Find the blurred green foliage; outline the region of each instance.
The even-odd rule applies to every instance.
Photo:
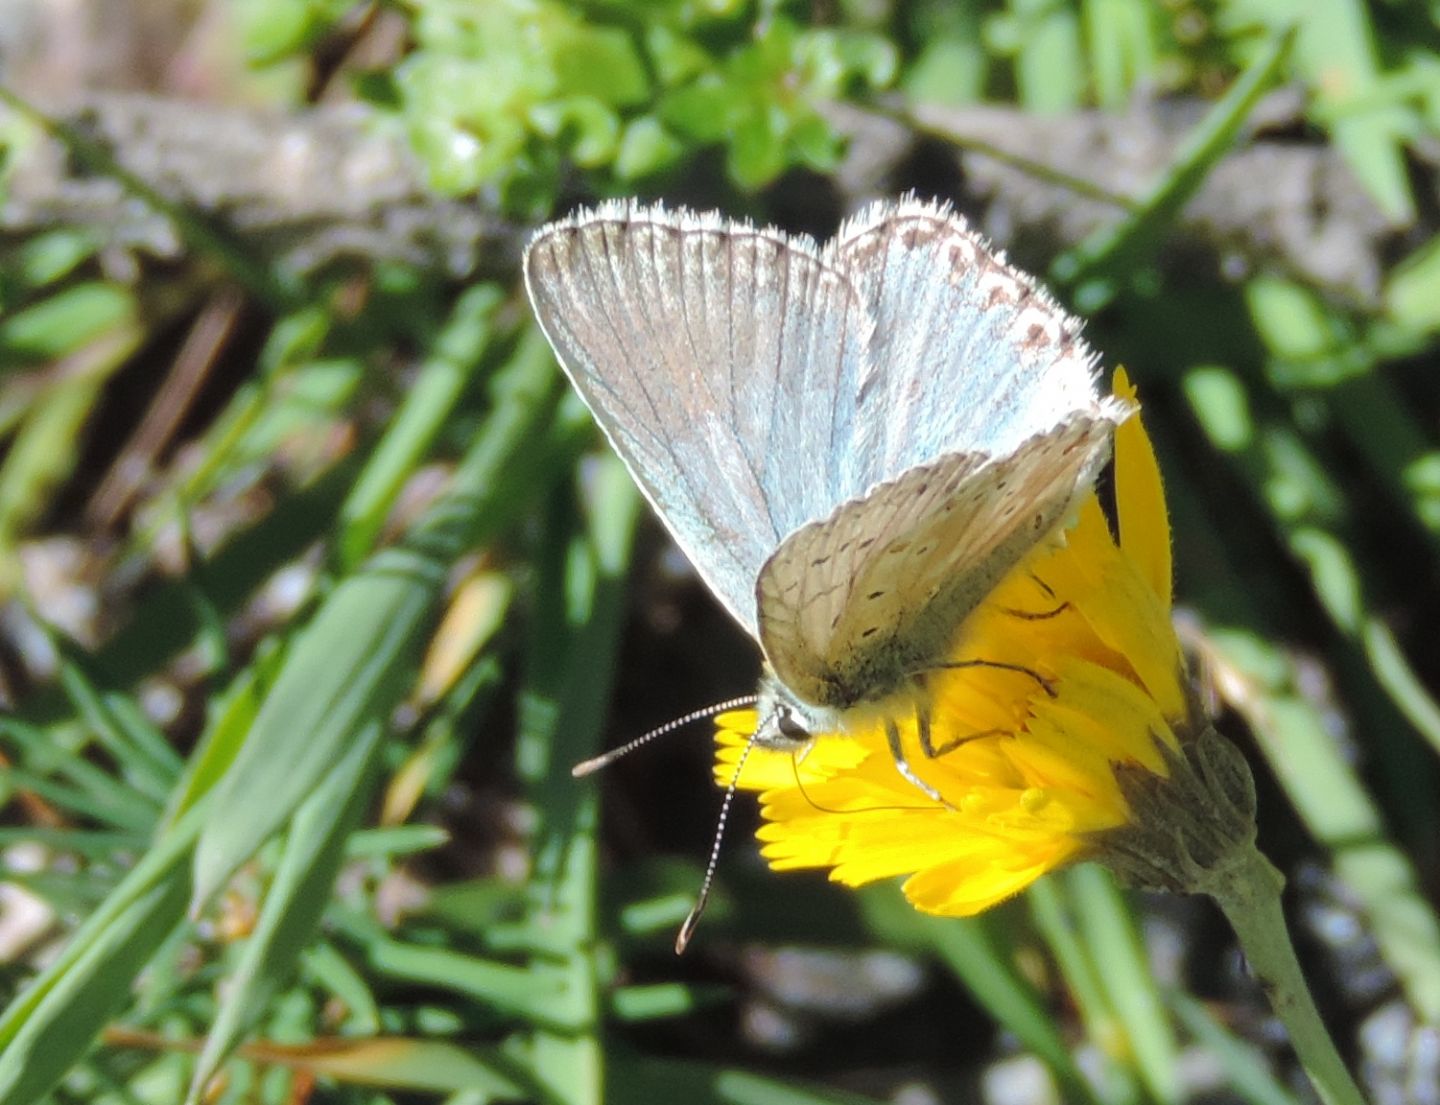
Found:
[[[50,673],[0,719],[5,877],[50,911],[43,934],[0,966],[0,1102],[367,1101],[856,1102],[862,1064],[918,1068],[956,1100],[1007,1050],[1033,1055],[1055,1100],[1112,1104],[1184,1101],[1184,1048],[1206,1048],[1236,1101],[1294,1103],[1279,1052],[1216,979],[1151,970],[1135,905],[1096,870],[1071,871],[990,917],[966,923],[914,916],[888,886],[857,895],[747,867],[748,842],[733,843],[698,956],[677,965],[668,948],[694,894],[710,825],[701,748],[687,777],[576,784],[568,768],[605,744],[750,679],[692,596],[673,635],[676,586],[630,564],[643,505],[562,383],[511,279],[460,287],[400,265],[307,277],[273,271],[191,211],[180,228],[203,262],[118,276],[89,230],[62,227],[6,244],[0,278],[0,580],[8,645]],[[1091,317],[1093,342],[1136,377],[1171,489],[1181,598],[1199,615],[1196,674],[1223,695],[1229,729],[1251,732],[1267,801],[1264,842],[1290,870],[1305,861],[1333,871],[1392,1003],[1419,1024],[1440,1022],[1437,668],[1428,627],[1440,612],[1440,390],[1434,383],[1440,268],[1426,149],[1440,136],[1440,32],[1432,4],[1349,0],[840,0],[820,4],[686,0],[428,0],[376,5],[327,0],[237,0],[225,7],[251,66],[295,69],[367,103],[376,126],[404,129],[440,193],[466,196],[521,223],[549,218],[572,199],[636,193],[779,219],[802,208],[847,151],[826,106],[845,101],[903,118],[910,107],[992,103],[1035,114],[1125,107],[1165,94],[1204,101],[1175,161],[1123,199],[1104,231],[1053,258],[1049,281]],[[1304,93],[1287,142],[1337,150],[1393,230],[1379,297],[1345,299],[1261,260],[1233,279],[1163,266],[1178,213],[1248,126],[1260,94],[1287,85]],[[793,944],[857,953],[897,948],[971,994],[978,1011],[932,985],[918,1020],[947,1026],[939,1042],[914,1020],[883,1020],[870,1052],[832,1024],[812,1051],[775,1059],[739,1043],[723,1010],[758,985],[735,948]],[[146,397],[172,393],[178,331],[225,312],[236,285],[249,293],[214,355],[224,372],[145,476],[123,495],[100,477],[125,458]],[[335,63],[378,19],[399,31],[392,64]],[[1376,1003],[1347,996],[1341,978],[1335,1021],[1351,1034]],[[107,632],[95,640],[60,631],[88,612]],[[599,795],[618,805],[616,840],[600,834]],[[636,839],[681,851],[657,860]]]

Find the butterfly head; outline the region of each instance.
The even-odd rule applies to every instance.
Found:
[[[837,732],[841,727],[840,712],[834,709],[815,705],[803,700],[781,682],[768,667],[761,679],[756,707],[758,721],[752,740],[761,747],[784,751],[798,751],[805,748],[819,735]]]

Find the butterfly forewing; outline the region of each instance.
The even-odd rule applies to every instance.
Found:
[[[1097,412],[1094,359],[1079,336],[1080,325],[1022,273],[1006,264],[958,215],[936,206],[911,200],[896,204],[874,204],[845,225],[824,255],[849,275],[876,321],[871,356],[874,373],[861,387],[881,393],[882,437],[870,459],[872,482],[888,479],[951,450],[1006,455],[1036,433],[1056,426],[1074,412]]]
[[[1013,454],[993,460],[981,454],[952,455],[912,470],[788,539],[765,566],[758,585],[761,641],[777,677],[806,701],[839,709],[884,696],[947,660],[958,627],[1009,570],[1061,523],[1108,454],[1111,422],[1083,415],[1023,443]]]
[[[546,336],[601,427],[686,554],[732,614],[755,633],[754,583],[761,567],[786,535],[864,490],[859,460],[874,451],[864,437],[878,423],[856,399],[872,326],[854,287],[807,242],[707,216],[617,204],[542,228],[526,251],[526,286]]]

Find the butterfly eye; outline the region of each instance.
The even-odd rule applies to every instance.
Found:
[[[782,708],[776,722],[776,727],[781,736],[797,743],[806,741],[810,738],[811,734],[792,710]]]

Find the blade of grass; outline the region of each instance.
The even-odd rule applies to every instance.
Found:
[[[1165,229],[1200,188],[1211,169],[1230,148],[1256,103],[1281,74],[1293,37],[1288,31],[1273,38],[1236,82],[1184,140],[1169,167],[1141,199],[1138,207],[1114,226],[1103,227],[1054,261],[1049,274],[1057,283],[1075,288],[1076,305],[1086,313],[1096,310],[1111,299],[1122,280],[1144,263],[1160,242]]]
[[[860,890],[859,899],[871,927],[889,943],[933,954],[954,974],[986,1010],[1049,1068],[1066,1100],[1081,1105],[1102,1105],[1102,1100],[1080,1070],[1044,1000],[1013,966],[1013,948],[1000,936],[1004,923],[993,913],[987,917],[957,919],[932,917],[915,913],[895,886],[877,885]]]
[[[690,1105],[878,1105],[877,1100],[828,1087],[809,1086],[739,1070],[721,1068],[692,1061],[686,1062],[631,1055],[618,1050],[608,1061],[606,1076],[607,1099],[631,1105],[674,1105],[677,1101]]]
[[[1195,1039],[1213,1054],[1228,1076],[1230,1088],[1248,1105],[1299,1105],[1296,1098],[1275,1079],[1264,1056],[1255,1048],[1238,1039],[1222,1026],[1197,999],[1182,991],[1172,989],[1166,996],[1169,1006]]]
[[[212,257],[254,296],[279,313],[302,300],[302,283],[293,276],[255,261],[239,246],[184,206],[167,198],[149,182],[122,166],[103,145],[91,139],[72,126],[39,110],[7,87],[0,85],[0,100],[38,125],[64,145],[70,155],[96,175],[116,180],[139,199],[171,221],[185,241],[198,252]]]
[[[1428,695],[1384,622],[1367,607],[1362,576],[1345,544],[1335,531],[1348,512],[1342,492],[1292,428],[1273,419],[1258,425],[1251,413],[1250,397],[1235,371],[1219,366],[1194,367],[1184,379],[1187,398],[1215,446],[1230,458],[1239,474],[1274,521],[1276,531],[1298,562],[1308,570],[1316,598],[1337,629],[1358,647],[1374,679],[1403,716],[1438,750],[1440,746],[1440,706]]]
[[[1014,51],[1015,78],[1020,100],[1025,107],[1038,112],[1059,112],[1077,109],[1083,100],[1085,80],[1079,62],[1082,55],[1078,21],[1069,4],[1054,4],[1048,0],[1009,0],[1010,15],[1007,21],[1009,42]]]
[[[509,1101],[533,1099],[530,1087],[510,1075],[511,1062],[503,1055],[474,1048],[463,1048],[446,1042],[398,1037],[381,1037],[369,1039],[323,1039],[304,1044],[290,1045],[267,1041],[248,1044],[238,1050],[239,1057],[256,1064],[290,1069],[348,1084],[404,1091],[480,1095],[449,1100]],[[180,1041],[152,1033],[114,1027],[104,1034],[107,1045],[158,1051],[198,1051],[201,1041]]]
[[[0,1017],[0,1047],[6,1048],[32,1015],[36,1008],[101,941],[119,918],[158,887],[170,885],[173,870],[187,860],[204,819],[204,809],[197,807],[164,833],[93,914],[82,923],[61,952],[29,987],[13,1000]],[[66,1041],[75,1056],[85,1047],[88,1040]]]
[[[125,716],[117,706],[122,700],[119,696],[103,694],[87,672],[82,658],[63,636],[37,618],[37,624],[43,626],[59,657],[59,684],[75,709],[80,721],[119,768],[127,784],[157,804],[162,803],[181,770],[181,760],[137,712]]]
[[[317,942],[306,950],[301,957],[303,972],[307,982],[318,987],[339,1002],[346,1011],[342,1029],[348,1036],[371,1036],[380,1034],[382,1027],[381,1010],[369,982],[334,945],[328,942]]]
[[[384,727],[377,719],[355,737],[320,784],[297,810],[286,837],[283,854],[239,963],[227,981],[227,986],[192,1077],[186,1102],[194,1105],[216,1073],[294,969],[296,959],[315,932],[343,860],[348,837],[360,819],[369,792],[374,758]]]
[[[1403,853],[1386,837],[1380,810],[1326,731],[1326,723],[1314,706],[1293,688],[1294,674],[1286,657],[1252,635],[1214,632],[1208,658],[1227,690],[1227,699],[1248,721],[1269,763],[1308,828],[1333,855],[1336,872],[1362,903],[1382,956],[1398,976],[1410,1002],[1428,1023],[1440,1023],[1440,922],[1421,891],[1416,872]]]
[[[167,942],[181,920],[189,888],[188,859],[204,817],[204,807],[198,807],[165,833],[75,932],[61,952],[0,1016],[0,1105],[30,1105],[71,1068],[89,1048],[107,1017],[127,999],[134,979],[155,951]]]
[[[1047,878],[1032,885],[1025,894],[1036,927],[1055,959],[1069,994],[1077,1004],[1089,1038],[1096,1046],[1105,1063],[1102,1075],[1103,1095],[1107,1105],[1131,1105],[1140,1100],[1140,1090],[1125,1046],[1124,1031],[1101,980],[1095,949],[1088,947],[1077,931],[1067,899],[1056,880]]]
[[[594,1027],[592,1018],[582,1010],[577,1016],[571,999],[571,976],[563,964],[536,961],[522,966],[464,952],[384,939],[371,941],[366,947],[368,966],[385,977],[464,995],[496,1011],[523,1019],[540,1030],[548,1030],[572,1039]]]
[[[1179,1048],[1128,903],[1109,872],[1095,864],[1084,864],[1063,875],[1090,956],[1094,963],[1104,965],[1098,976],[1125,1039],[1130,1060],[1154,1100],[1169,1103],[1180,1102],[1184,1095],[1178,1076]]]
[[[536,932],[543,932],[565,981],[564,1015],[583,1028],[580,1032],[537,1031],[529,1045],[537,1076],[564,1105],[597,1105],[603,1098],[599,974],[595,953],[597,796],[593,784],[578,783],[571,775],[570,766],[598,752],[624,616],[624,597],[634,529],[641,507],[639,494],[618,460],[609,455],[586,468],[581,500],[583,529],[574,533],[573,505],[558,496],[550,515],[549,537],[541,547],[540,596],[520,705],[516,768],[536,809],[545,812],[534,843],[535,873],[527,887],[527,918]]]
[[[1440,921],[1419,891],[1415,869],[1386,835],[1380,810],[1333,741],[1318,710],[1297,691],[1289,659],[1256,635],[1216,633],[1208,658],[1215,670],[1227,676],[1236,708],[1247,718],[1269,763],[1312,834],[1334,853],[1336,870],[1366,906],[1382,956],[1398,974],[1413,1006],[1430,1021],[1440,1018]],[[1317,523],[1332,519],[1339,506],[1327,484],[1315,485],[1324,470],[1294,444],[1294,437],[1257,424],[1247,392],[1231,369],[1212,366],[1193,370],[1184,378],[1185,393],[1216,449],[1232,463],[1241,481],[1274,519],[1279,536],[1310,571],[1318,599],[1340,629],[1365,623],[1357,576],[1344,547]]]
[[[1083,0],[1082,14],[1096,100],[1101,109],[1120,110],[1126,107],[1136,90],[1154,82],[1160,46],[1155,8],[1145,0]]]
[[[91,1044],[109,1018],[127,1002],[135,975],[180,921],[188,889],[188,875],[183,866],[173,866],[160,881],[129,904],[87,942],[85,950],[19,1020],[0,1055],[0,1105],[31,1105],[56,1084]]]
[[[1315,113],[1328,120],[1332,141],[1383,211],[1398,224],[1409,224],[1416,215],[1402,146],[1413,129],[1400,102],[1366,105],[1379,80],[1381,62],[1370,7],[1361,0],[1307,0],[1299,20],[1294,66],[1316,92]],[[1292,5],[1244,5],[1246,23],[1257,17],[1275,22],[1294,18]]]
[[[9,782],[15,786],[28,786],[46,798],[74,811],[124,829],[153,832],[158,803],[147,795],[139,794],[85,756],[84,734],[74,726],[39,728],[12,718],[0,718],[0,730],[23,754],[23,761],[9,771]]]
[[[159,808],[147,800],[136,801],[134,794],[126,794],[123,787],[117,786],[103,795],[92,790],[75,788],[19,767],[12,767],[6,770],[8,786],[14,789],[29,791],[45,801],[75,816],[89,819],[121,830],[143,833],[152,832]]]
[[[352,567],[371,551],[388,512],[405,483],[435,439],[481,361],[482,353],[490,346],[493,335],[493,315],[505,296],[495,285],[479,285],[469,289],[459,298],[443,331],[438,335],[432,355],[425,361],[398,410],[374,448],[341,509],[341,533],[339,539],[339,561],[344,568]]]
[[[143,327],[128,319],[114,325],[71,354],[53,370],[65,383],[50,389],[31,407],[0,465],[0,592],[7,591],[21,582],[14,547],[19,534],[50,504],[54,488],[71,472],[79,457],[72,444],[79,438],[108,377],[129,359],[144,338]]]
[[[402,546],[384,551],[338,585],[296,642],[259,711],[245,743],[217,789],[215,806],[196,853],[196,909],[293,813],[336,757],[365,726],[388,715],[407,690],[420,657],[426,631],[452,560],[467,545],[497,525],[517,495],[530,490],[539,465],[529,455],[554,403],[554,364],[542,348],[523,341],[511,363],[497,375],[492,385],[495,405],[486,428],[457,471],[450,492],[428,512]]]

